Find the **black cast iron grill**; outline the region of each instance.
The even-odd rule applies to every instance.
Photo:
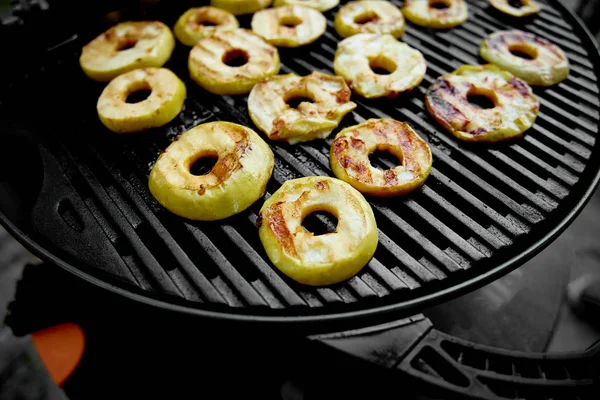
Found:
[[[402,40],[423,52],[429,66],[425,80],[413,93],[395,100],[368,101],[353,95],[358,108],[345,118],[340,129],[370,118],[390,117],[407,122],[430,144],[435,164],[423,189],[402,198],[370,199],[379,226],[380,242],[375,256],[357,276],[341,284],[318,289],[297,284],[279,273],[269,262],[260,243],[255,225],[262,199],[238,216],[216,223],[188,222],[162,209],[147,190],[147,176],[159,153],[183,132],[205,121],[228,120],[254,128],[247,114],[247,96],[216,96],[206,93],[187,77],[187,50],[179,44],[167,66],[185,80],[189,93],[182,113],[166,127],[141,134],[117,135],[109,132],[99,123],[94,105],[104,85],[87,80],[77,65],[80,48],[109,25],[97,25],[55,46],[42,56],[43,68],[11,82],[0,107],[14,131],[24,131],[40,145],[44,179],[39,194],[28,195],[8,176],[0,176],[25,204],[30,204],[32,236],[54,257],[125,292],[184,306],[187,311],[276,321],[280,316],[306,322],[343,315],[356,317],[362,312],[392,310],[410,313],[443,296],[492,279],[523,262],[559,231],[595,184],[599,156],[595,157],[599,115],[596,49],[571,16],[547,3],[539,15],[521,22],[508,19],[489,8],[485,0],[468,1],[470,17],[466,23],[448,31],[432,31],[408,24]],[[564,50],[571,62],[570,77],[558,86],[533,90],[542,103],[538,120],[522,139],[495,145],[471,145],[460,142],[441,129],[424,109],[423,93],[436,77],[461,65],[484,63],[478,56],[479,44],[488,33],[509,28],[524,29],[554,42]],[[311,175],[331,175],[328,158],[334,132],[329,139],[291,146],[269,142],[276,156],[275,169],[265,197],[273,193],[285,180]],[[307,74],[314,70],[332,74],[332,62],[339,38],[332,26],[336,9],[326,13],[328,30],[315,44],[296,50],[281,49],[282,73]],[[186,7],[173,7],[156,15],[171,26]],[[52,99],[55,92],[74,100],[66,106]],[[332,222],[321,216],[319,222],[332,228]],[[40,94],[36,98],[26,95],[28,89]],[[240,19],[242,26],[249,27],[249,18]]]

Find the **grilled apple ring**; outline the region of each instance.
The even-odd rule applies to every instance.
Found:
[[[517,17],[522,17],[531,15],[539,12],[541,8],[535,1],[531,0],[518,0],[521,2],[522,6],[518,8],[512,6],[508,0],[489,0],[490,5],[496,9],[506,14]]]
[[[239,23],[233,14],[219,8],[209,6],[188,9],[185,13],[180,16],[174,27],[174,31],[175,35],[180,42],[187,46],[194,46],[199,40],[211,35],[216,31],[229,31],[239,28]],[[205,24],[211,24],[212,26]]]
[[[251,14],[267,7],[271,4],[272,0],[211,0],[211,5],[225,10],[235,15]]]
[[[353,90],[360,95],[367,98],[385,97],[396,97],[399,93],[410,90],[419,85],[425,76],[426,68],[426,62],[421,52],[402,42],[397,41],[392,35],[365,34],[352,35],[338,44],[334,62],[334,69],[336,74],[342,76]],[[387,75],[377,74],[372,68],[382,68],[391,73]]]
[[[314,72],[307,76],[301,77],[294,74],[279,75],[264,80],[255,85],[248,98],[248,109],[250,117],[259,129],[266,133],[271,140],[286,141],[293,144],[318,138],[325,138],[337,127],[343,117],[355,108],[356,104],[350,101],[351,91],[341,77],[327,75],[319,72]],[[305,97],[313,100],[313,103],[305,101],[301,102],[296,109],[291,107],[286,102],[299,97]]]
[[[237,29],[233,31],[217,32],[209,37],[200,40],[190,52],[188,66],[192,79],[199,85],[211,93],[222,95],[244,94],[249,92],[256,83],[263,78],[278,74],[280,66],[280,61],[277,49],[262,38],[249,30],[243,29]],[[230,66],[226,64],[230,59],[241,58],[246,62],[240,66]]]
[[[246,209],[263,195],[267,182],[272,174],[274,163],[274,156],[268,145],[252,130],[237,124],[226,122],[212,122],[199,125],[181,135],[177,141],[172,142],[158,158],[149,175],[149,189],[158,202],[171,212],[182,217],[193,220],[219,220],[238,213]],[[206,157],[218,157],[217,162],[209,173],[197,176],[190,172],[193,164],[198,160]]]
[[[170,70],[163,68],[147,68],[131,71],[121,75],[112,80],[104,89],[97,102],[97,112],[102,123],[113,132],[120,133],[136,132],[151,128],[159,127],[169,122],[177,116],[181,110],[186,96],[186,88],[182,81]],[[151,91],[146,99],[135,103],[128,103],[128,96],[139,91]]]
[[[273,45],[281,47],[297,47],[311,43],[318,39],[326,30],[326,19],[320,12],[314,9],[306,7],[289,5],[285,6],[262,10],[254,14],[251,23],[252,30]]]
[[[92,79],[99,81],[108,81],[121,74],[135,69],[149,67],[162,67],[171,56],[175,43],[172,33],[166,25],[158,21],[145,21],[141,22],[124,22],[112,27],[83,47],[79,62],[85,74]]]
[[[488,64],[483,66],[464,65],[453,72],[439,77],[431,86],[426,93],[426,107],[430,114],[446,129],[460,139],[465,141],[482,142],[494,142],[519,137],[534,124],[539,108],[539,101],[533,96],[531,88],[527,83],[494,65]],[[485,96],[494,103],[494,107],[487,109],[479,109],[469,103],[468,96]]]
[[[339,4],[339,0],[275,0],[274,5],[276,7],[288,5],[292,5],[303,6],[313,8],[321,12],[327,11],[335,7]]]
[[[280,271],[298,282],[308,285],[317,286],[334,284],[350,278],[360,271],[372,257],[378,244],[378,234],[375,220],[371,207],[360,193],[343,181],[328,177],[314,176],[286,181],[264,204],[259,215],[259,236],[270,260]],[[336,232],[316,236],[311,232],[305,231],[302,226],[303,218],[316,211],[325,211],[334,215],[338,220]]]
[[[432,166],[432,158],[430,149],[426,142],[417,135],[408,124],[391,119],[370,119],[360,124],[347,128],[338,133],[331,146],[330,161],[332,170],[338,178],[348,183],[361,192],[369,195],[385,197],[405,194],[419,188],[427,178]],[[402,161],[400,166],[384,171],[373,167],[370,162],[368,156],[375,151],[388,151]]]
[[[437,29],[448,29],[459,25],[465,22],[468,17],[468,13],[467,6],[464,0],[406,0],[403,6],[402,11],[407,19],[414,24],[425,27]],[[444,8],[437,8],[438,4],[446,7]]]
[[[558,83],[566,78],[569,73],[569,63],[567,57],[560,48],[548,41],[533,34],[516,30],[495,32],[482,42],[480,49],[481,57],[522,79],[531,85],[549,86]],[[511,52],[525,53],[530,59],[517,56]]]
[[[366,33],[389,34],[397,38],[403,35],[405,27],[404,17],[399,9],[394,5],[387,1],[377,0],[362,0],[360,1],[351,1],[340,8],[335,17],[334,22],[334,26],[338,34],[344,38],[360,33]]]

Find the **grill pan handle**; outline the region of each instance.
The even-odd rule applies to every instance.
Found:
[[[548,354],[511,351],[478,344],[451,336],[433,328],[431,321],[422,314],[392,323],[369,328],[315,336],[311,338],[359,359],[387,370],[397,371],[402,377],[403,386],[408,378],[409,388],[418,388],[418,393],[445,399],[482,399],[489,400],[524,399],[597,399],[600,392],[600,343],[582,353]]]
[[[31,224],[36,232],[46,238],[59,249],[63,250],[75,257],[83,258],[86,263],[95,267],[102,271],[107,271],[112,274],[127,282],[135,283],[134,278],[120,256],[115,249],[120,243],[111,243],[107,237],[117,237],[113,234],[104,234],[111,230],[100,213],[96,210],[87,209],[90,207],[74,188],[68,177],[57,160],[44,146],[40,146],[40,151],[43,167],[43,181],[41,188],[31,212]]]

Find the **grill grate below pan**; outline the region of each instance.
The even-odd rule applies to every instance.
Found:
[[[402,40],[423,52],[429,66],[424,82],[409,95],[393,100],[368,101],[353,95],[358,108],[345,118],[340,129],[373,118],[389,117],[407,122],[431,145],[434,161],[431,175],[421,191],[397,199],[370,199],[380,230],[380,243],[374,258],[357,276],[341,284],[317,289],[300,285],[280,274],[268,261],[260,243],[255,225],[262,199],[241,214],[221,222],[206,223],[186,221],[163,210],[147,190],[147,176],[156,158],[179,134],[205,121],[228,120],[254,128],[247,112],[247,96],[224,97],[207,94],[187,78],[187,51],[179,44],[167,66],[187,82],[188,93],[183,112],[166,127],[141,134],[118,136],[107,131],[96,118],[95,102],[104,85],[88,81],[79,69],[77,59],[81,46],[100,32],[86,32],[55,48],[44,57],[44,69],[12,87],[23,92],[41,84],[36,102],[47,128],[31,128],[36,142],[41,144],[45,178],[37,203],[31,211],[34,238],[50,253],[79,270],[95,276],[123,292],[135,293],[147,299],[158,299],[204,315],[272,320],[314,321],[386,310],[413,312],[435,299],[489,280],[523,261],[561,228],[595,183],[598,161],[596,141],[599,115],[597,72],[598,55],[592,43],[570,16],[563,18],[563,12],[547,3],[539,15],[518,23],[499,15],[482,0],[468,1],[470,16],[466,24],[448,31],[432,31],[408,24]],[[437,125],[424,109],[423,94],[435,78],[466,63],[479,64],[478,45],[492,31],[520,27],[561,45],[571,63],[570,78],[555,87],[534,89],[542,107],[535,125],[522,139],[495,145],[472,145],[459,142]],[[292,146],[269,142],[276,156],[275,169],[265,199],[286,180],[309,175],[331,175],[328,158],[334,131],[330,138]],[[305,75],[314,70],[332,74],[332,62],[339,39],[332,26],[336,9],[327,13],[328,31],[314,44],[298,50],[281,49],[282,73]],[[63,91],[73,100],[67,112],[46,95]],[[183,9],[163,14],[170,24]],[[242,26],[249,27],[249,18],[241,18]],[[9,110],[8,102],[3,101],[0,111]]]

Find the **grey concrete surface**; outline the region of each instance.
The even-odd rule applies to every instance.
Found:
[[[39,260],[25,249],[0,226],[0,325],[6,315],[6,310],[9,303],[13,297],[17,282],[21,275],[24,265],[29,262],[39,262]]]

